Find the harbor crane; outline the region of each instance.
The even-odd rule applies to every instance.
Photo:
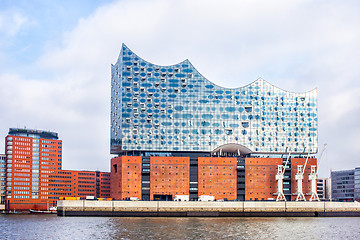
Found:
[[[298,165],[297,168],[297,175],[296,173],[295,178],[297,182],[297,192],[295,194],[297,195],[296,200],[297,201],[306,201],[304,194],[303,195],[302,183],[304,176],[304,174],[306,167],[310,154],[309,152],[308,154],[305,163],[304,168],[302,165]]]
[[[311,189],[310,193],[311,195],[309,199],[309,201],[320,201],[320,200],[317,193],[317,178],[319,169],[319,165],[322,158],[323,154],[327,147],[327,144],[324,144],[324,147],[321,153],[317,163],[317,166],[311,166],[311,172],[309,175],[309,179],[311,182]]]
[[[283,189],[283,184],[284,176],[287,165],[289,161],[291,152],[289,152],[289,154],[287,158],[284,168],[283,165],[278,165],[278,171],[275,177],[275,178],[278,182],[277,183],[277,196],[276,201],[286,201],[285,194],[284,196]]]

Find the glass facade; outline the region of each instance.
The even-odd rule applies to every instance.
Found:
[[[133,53],[127,46],[123,45],[117,63],[112,65],[111,117],[111,153],[116,154],[126,151],[161,151],[172,152],[183,151],[210,152],[221,146],[228,144],[240,144],[255,153],[281,153],[290,151],[296,153],[316,153],[318,147],[317,132],[317,89],[303,93],[296,93],[285,91],[272,85],[261,78],[248,85],[237,88],[225,88],[217,85],[204,78],[192,65],[188,60],[171,66],[162,66],[156,65],[142,59]]]
[[[354,196],[355,200],[360,201],[360,167],[356,168],[355,167],[354,178]]]
[[[354,199],[354,175],[355,171],[353,168],[352,170],[334,171],[331,172],[331,179],[332,195],[332,199],[336,201],[353,201]]]

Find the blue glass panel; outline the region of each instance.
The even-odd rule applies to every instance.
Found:
[[[193,115],[191,114],[183,114],[183,118],[186,119],[194,118],[193,117]]]
[[[229,112],[234,112],[235,111],[235,107],[226,107],[225,110]]]
[[[223,131],[219,129],[215,129],[215,134],[220,135],[224,132]]]
[[[147,88],[152,86],[152,84],[148,83],[141,83],[141,86]]]
[[[186,76],[187,75],[181,73],[179,74],[175,74],[175,77],[182,78]]]
[[[211,114],[203,114],[202,117],[204,119],[212,119],[213,117],[213,115]]]

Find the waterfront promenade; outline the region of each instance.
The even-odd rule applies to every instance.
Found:
[[[194,201],[186,202],[164,201],[100,201],[78,200],[62,200],[58,202],[58,216],[107,216],[130,217],[224,217],[292,217],[296,216],[303,217],[318,217],[353,216],[360,217],[360,203],[356,202],[280,202],[248,201],[242,202],[238,201],[230,202],[198,202]]]

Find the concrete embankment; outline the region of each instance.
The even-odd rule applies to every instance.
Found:
[[[360,203],[356,202],[263,202],[259,201],[233,202],[176,202],[154,201],[100,201],[78,200],[60,200],[58,203],[58,216],[106,216],[129,217],[318,217],[337,217],[342,216],[353,217],[360,217]]]

